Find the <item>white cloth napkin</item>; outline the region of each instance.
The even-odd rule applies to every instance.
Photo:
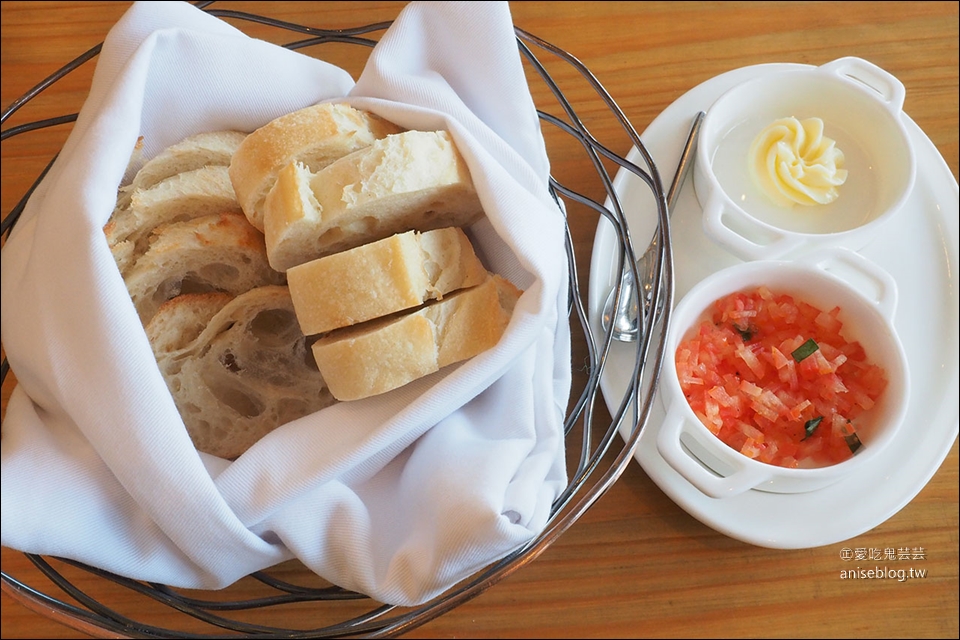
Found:
[[[415,605],[431,598],[543,531],[552,503],[566,484],[562,426],[571,384],[563,214],[547,193],[548,162],[535,110],[523,73],[507,3],[435,2],[409,4],[384,35],[356,84],[345,70],[255,39],[185,3],[135,3],[104,41],[89,97],[56,163],[31,199],[2,253],[2,341],[17,380],[2,427],[2,544],[22,551],[68,557],[133,578],[192,588],[219,589],[254,571],[296,557],[322,577],[386,603]],[[469,164],[488,218],[472,229],[486,264],[525,289],[506,334],[496,349],[383,396],[335,406],[276,429],[233,463],[196,452],[182,424],[101,230],[111,212],[138,135],[145,136],[145,159],[190,134],[221,129],[253,130],[279,115],[324,100],[345,100],[413,129],[449,128]]]

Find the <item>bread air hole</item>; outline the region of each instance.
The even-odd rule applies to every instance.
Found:
[[[227,381],[223,380],[217,380],[208,382],[208,388],[221,404],[233,410],[242,417],[253,418],[262,414],[265,410],[264,403]]]
[[[441,275],[442,270],[439,264],[432,260],[428,260],[423,263],[424,270],[431,285],[435,287]]]
[[[270,309],[259,312],[250,322],[248,328],[250,335],[262,345],[266,347],[279,347],[296,342],[300,335],[300,329],[295,315],[292,311],[285,309]]]
[[[277,411],[278,417],[277,424],[283,424],[299,418],[311,412],[306,402],[298,398],[280,398],[277,403]]]
[[[343,229],[340,227],[333,227],[320,235],[318,239],[318,244],[323,247],[335,244],[342,240],[344,233]]]
[[[183,280],[180,278],[168,278],[160,283],[157,287],[152,296],[152,300],[157,307],[176,296],[180,293]]]
[[[237,362],[234,354],[228,350],[220,355],[219,360],[222,366],[228,371],[232,373],[237,373],[241,371],[241,368]]]
[[[198,273],[200,279],[209,283],[214,283],[235,282],[239,277],[239,270],[235,267],[231,265],[219,263],[213,263],[201,267]],[[247,262],[249,262],[249,258],[245,256]]]
[[[309,346],[305,344],[305,348],[303,354],[304,360],[308,368],[312,371],[319,371],[319,368],[314,357],[313,350]]]
[[[365,216],[356,220],[333,227],[321,234],[318,239],[318,245],[325,248],[329,252],[338,251],[347,246],[352,246],[350,243],[361,237],[372,237],[380,226],[380,220],[373,216]]]
[[[158,306],[179,295],[185,294],[213,292],[222,289],[213,283],[224,283],[234,281],[239,277],[239,271],[230,265],[209,265],[201,269],[201,273],[189,272],[181,277],[167,278],[158,285],[152,297],[153,302]]]
[[[377,217],[371,216],[366,216],[357,222],[357,229],[358,233],[368,233],[374,231],[379,225],[380,221]]]

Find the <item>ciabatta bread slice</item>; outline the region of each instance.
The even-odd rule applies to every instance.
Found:
[[[507,280],[492,274],[483,284],[456,292],[414,311],[377,319],[328,333],[314,343],[312,349],[316,363],[334,397],[340,400],[357,400],[390,391],[451,364],[465,360],[495,346],[505,330],[521,292]]]
[[[412,229],[427,230],[450,226],[464,226],[481,218],[483,211],[465,162],[447,131],[409,131],[389,136],[343,158],[316,173],[300,163],[292,163],[282,169],[264,204],[264,228],[268,257],[274,269],[284,271],[296,265]]]
[[[159,366],[194,444],[198,450],[228,459],[235,459],[261,438],[281,425],[329,406],[335,402],[312,360],[303,335],[299,329],[287,288],[282,285],[254,288],[233,298],[219,294],[180,295],[164,305],[146,328]],[[192,331],[199,323],[206,326],[194,339],[183,340],[180,328],[187,327]]]
[[[205,216],[191,220],[163,225],[155,230],[147,250],[129,271],[124,280],[142,321],[145,325],[163,303],[179,294],[211,291],[222,291],[236,295],[252,288],[270,284],[282,284],[286,281],[283,275],[271,269],[267,263],[262,234],[251,226],[244,216],[238,212]]]
[[[230,174],[239,203],[251,223],[259,230],[263,230],[263,204],[265,197],[276,181],[279,171],[292,162],[299,162],[315,171],[352,152],[369,145],[386,135],[399,132],[401,128],[371,113],[340,103],[325,103],[305,108],[279,117],[253,132],[244,141],[234,155],[230,167]]]
[[[429,300],[438,299],[456,290],[477,285],[486,280],[487,272],[462,229],[454,226],[425,232],[410,231],[290,268],[285,274],[302,331],[307,335],[323,333],[418,306]]]

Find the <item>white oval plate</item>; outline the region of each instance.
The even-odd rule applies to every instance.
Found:
[[[665,411],[656,401],[634,456],[644,470],[666,494],[693,517],[723,534],[757,546],[786,549],[817,547],[846,540],[878,526],[910,502],[936,472],[959,434],[960,303],[957,283],[960,206],[957,182],[932,142],[908,116],[905,124],[918,157],[917,177],[914,189],[902,210],[861,253],[888,271],[899,285],[899,304],[894,320],[906,352],[913,382],[910,406],[901,432],[884,454],[854,475],[824,489],[802,494],[775,494],[751,490],[733,498],[715,499],[705,496],[667,465],[656,449],[656,436]],[[709,107],[726,89],[759,75],[800,65],[768,64],[742,68],[715,77],[690,90],[660,114],[640,137],[660,170],[663,182],[669,184],[694,114]],[[740,260],[707,239],[701,227],[701,209],[688,178],[671,218],[675,273],[674,303],[705,276]],[[615,234],[610,223],[601,217],[595,238],[589,280],[588,309],[595,331],[600,332],[600,308],[618,276]],[[648,187],[634,175],[621,169],[613,184],[624,206],[638,256],[655,230],[656,208]],[[633,369],[635,345],[614,343],[600,386],[611,413],[617,411]],[[643,167],[635,148],[627,157]]]

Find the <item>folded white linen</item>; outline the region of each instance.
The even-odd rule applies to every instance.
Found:
[[[23,551],[71,558],[129,577],[181,587],[215,589],[292,557],[333,583],[391,604],[414,605],[428,600],[543,531],[553,501],[566,485],[562,424],[571,388],[563,214],[547,191],[549,163],[518,53],[508,3],[430,2],[409,4],[375,47],[359,80],[319,60],[253,38],[186,3],[137,2],[106,37],[88,98],[57,161],[35,192],[2,252],[2,341],[17,380],[3,425],[0,476],[3,545]],[[339,404],[280,427],[232,462],[196,452],[167,389],[103,233],[138,136],[144,136],[144,160],[190,134],[221,129],[253,130],[281,114],[326,100],[344,100],[411,129],[449,129],[466,159],[488,217],[471,229],[487,265],[525,289],[504,338],[494,350],[380,397]]]

